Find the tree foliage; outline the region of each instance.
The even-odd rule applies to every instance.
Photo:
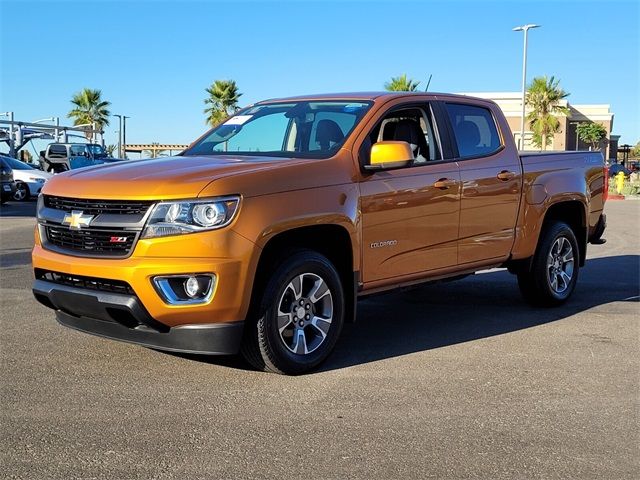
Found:
[[[584,142],[590,144],[593,151],[599,149],[601,141],[607,137],[607,130],[603,125],[592,122],[581,122],[576,127],[578,138]]]
[[[533,143],[540,148],[544,150],[552,141],[553,134],[560,131],[560,123],[556,115],[562,114],[567,115],[569,112],[568,108],[561,105],[561,101],[570,95],[559,87],[559,81],[552,76],[550,78],[544,76],[542,77],[535,77],[530,84],[526,93],[526,105],[530,107],[531,111],[527,116],[533,135]]]
[[[98,130],[103,130],[105,126],[109,126],[109,120],[110,112],[108,109],[110,102],[101,99],[102,92],[98,89],[93,89],[85,88],[72,96],[71,102],[74,107],[67,115],[74,120],[74,125],[95,124]],[[91,138],[91,134],[88,130],[85,134],[88,140]],[[91,127],[87,127],[89,130]]]
[[[391,78],[391,81],[385,83],[384,88],[388,91],[416,91],[420,83],[419,81],[415,81],[411,79],[407,78],[407,74],[403,74],[400,76]]]
[[[204,101],[207,106],[204,111],[207,116],[206,123],[212,126],[217,125],[230,115],[239,109],[238,103],[239,97],[243,94],[238,92],[238,88],[235,81],[231,80],[215,80],[210,87],[206,88],[208,96]]]

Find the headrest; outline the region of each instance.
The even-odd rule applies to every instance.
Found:
[[[476,123],[467,120],[463,120],[457,127],[456,135],[459,137],[458,142],[463,145],[467,149],[472,149],[478,147],[481,137],[479,129]]]
[[[421,136],[424,141],[424,135],[419,125],[416,121],[408,119],[404,119],[397,122],[393,140],[404,141],[415,146],[421,145]]]
[[[321,150],[328,150],[332,143],[339,143],[344,139],[344,135],[338,124],[334,120],[323,119],[318,122],[316,129],[315,140],[320,146]]]

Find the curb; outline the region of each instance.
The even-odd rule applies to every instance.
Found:
[[[625,196],[623,195],[613,194],[609,194],[607,197],[607,201],[614,200],[625,200]]]

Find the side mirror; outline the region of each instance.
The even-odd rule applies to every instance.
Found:
[[[393,169],[406,167],[411,165],[414,160],[413,151],[409,143],[402,141],[382,141],[374,144],[371,149],[370,160],[369,165],[365,165],[365,169],[372,170]]]

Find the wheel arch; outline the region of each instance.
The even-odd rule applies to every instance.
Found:
[[[343,226],[336,224],[321,224],[293,228],[280,232],[269,238],[261,250],[256,269],[251,298],[250,309],[256,305],[269,277],[278,263],[295,249],[307,249],[315,251],[324,256],[332,263],[338,272],[343,287],[345,299],[345,321],[355,321],[355,303],[357,298],[358,272],[355,268],[354,259],[354,251],[349,231]]]
[[[587,242],[588,238],[587,231],[587,216],[585,204],[578,200],[565,200],[550,205],[545,212],[543,221],[541,231],[552,221],[561,221],[567,224],[573,231],[578,243],[579,253],[579,265],[584,266],[586,259]]]

